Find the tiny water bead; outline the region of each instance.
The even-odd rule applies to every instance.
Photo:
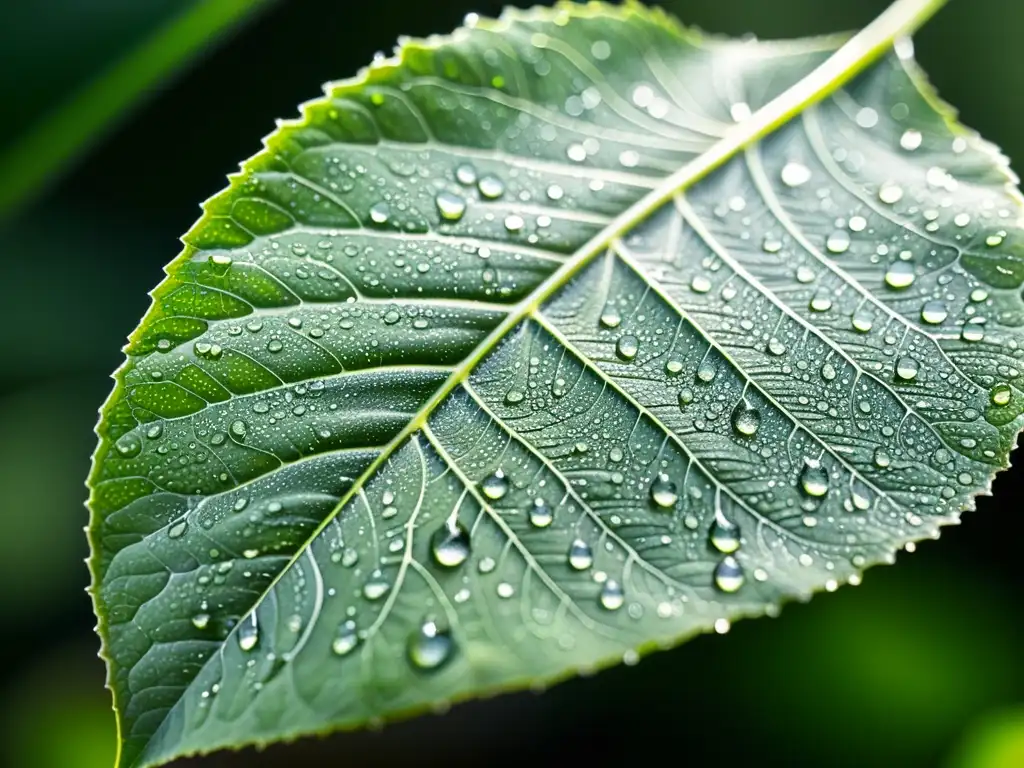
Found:
[[[917,360],[909,356],[902,356],[896,360],[895,369],[895,374],[897,379],[908,382],[916,379],[919,369],[919,365]]]
[[[736,559],[730,555],[726,555],[719,563],[716,567],[714,573],[714,577],[715,585],[722,591],[726,593],[733,593],[739,590],[742,586],[744,582],[744,575],[741,567]]]
[[[624,591],[621,585],[616,581],[612,579],[608,579],[603,583],[600,595],[600,602],[603,608],[613,611],[622,607],[625,601]]]
[[[431,552],[436,563],[446,568],[454,568],[465,562],[470,553],[470,538],[469,533],[454,516],[449,518],[433,535],[431,541]]]
[[[444,220],[454,222],[459,221],[465,213],[467,205],[465,200],[459,196],[449,192],[440,192],[436,198],[436,203],[439,213]]]
[[[341,656],[345,656],[355,649],[358,644],[358,635],[356,631],[356,626],[354,621],[350,619],[344,621],[339,624],[334,638],[331,645],[332,652],[336,655]]]
[[[746,436],[753,436],[758,431],[761,421],[761,416],[759,411],[749,406],[745,399],[741,399],[734,409],[732,416],[732,421],[734,429],[740,434]]]
[[[569,565],[575,570],[580,571],[590,568],[593,563],[593,554],[589,545],[581,539],[576,538],[571,544],[569,549],[568,558]]]
[[[800,483],[803,490],[808,496],[819,498],[823,497],[827,494],[829,485],[828,475],[818,460],[807,458],[805,462],[800,474]]]
[[[948,311],[944,302],[940,300],[930,300],[922,306],[921,317],[922,321],[931,325],[937,325],[943,323],[948,317]]]
[[[530,508],[529,515],[530,523],[537,528],[545,528],[551,525],[553,521],[553,513],[552,508],[548,505],[544,499],[537,497],[534,501]]]
[[[427,670],[437,669],[450,659],[455,648],[454,642],[448,629],[440,624],[438,620],[429,616],[410,636],[407,646],[407,652],[410,662],[417,668]]]
[[[628,334],[619,338],[616,345],[616,352],[619,357],[626,361],[632,361],[636,356],[639,349],[639,342],[636,336]]]
[[[671,481],[668,475],[664,473],[659,473],[651,484],[650,491],[651,499],[658,507],[665,508],[672,508],[677,502],[679,497],[675,483]]]
[[[256,615],[252,612],[239,626],[237,632],[237,640],[239,647],[242,651],[250,651],[257,645],[259,638],[259,630]]]
[[[508,481],[503,471],[499,469],[489,476],[482,482],[481,487],[482,492],[488,499],[495,500],[499,500],[504,497],[508,490]]]

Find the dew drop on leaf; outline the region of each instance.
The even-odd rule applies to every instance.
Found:
[[[734,429],[740,434],[746,436],[753,436],[758,430],[761,420],[760,412],[757,409],[751,408],[745,399],[741,399],[734,409],[732,416],[732,421]]]
[[[619,338],[616,345],[616,354],[622,359],[626,361],[630,361],[634,359],[638,352],[639,348],[639,342],[636,336],[627,333]]]
[[[436,198],[436,205],[441,216],[444,220],[454,222],[459,221],[465,213],[466,209],[466,201],[461,197],[449,192],[443,191],[438,194]]]
[[[1007,384],[1001,383],[994,386],[990,393],[990,399],[993,405],[1000,406],[1005,406],[1011,401],[1012,393],[1012,388]]]
[[[808,496],[821,498],[827,494],[829,485],[827,473],[818,460],[809,459],[805,459],[804,466],[800,474],[800,483],[803,490]]]
[[[256,646],[259,638],[259,631],[256,614],[251,612],[239,625],[237,631],[237,640],[239,647],[242,651],[250,651]]]
[[[494,500],[498,500],[505,496],[508,490],[508,481],[503,471],[499,469],[485,479],[481,485],[481,489],[484,495],[489,499]]]
[[[889,287],[897,290],[906,288],[913,284],[915,277],[914,269],[912,264],[903,260],[892,262],[885,274],[885,282]]]
[[[491,175],[483,176],[479,181],[478,186],[480,193],[484,198],[491,199],[496,199],[501,197],[504,193],[505,189],[505,185],[498,177]]]
[[[624,603],[624,592],[622,587],[616,580],[608,579],[603,583],[600,595],[600,605],[607,610],[613,611],[621,608]]]
[[[431,539],[431,551],[436,564],[446,568],[453,568],[459,566],[470,556],[470,535],[463,525],[453,516],[448,519],[433,535]]]
[[[937,325],[942,323],[948,318],[948,311],[944,302],[940,300],[931,300],[924,304],[921,311],[921,318],[926,324]]]
[[[897,359],[895,366],[895,374],[897,379],[904,381],[913,381],[918,375],[919,365],[917,360],[909,356],[902,356]]]
[[[784,184],[793,188],[801,186],[809,181],[811,177],[811,172],[806,166],[800,163],[791,161],[785,164],[781,171],[781,179]]]
[[[717,565],[714,572],[714,577],[715,585],[722,591],[726,593],[733,593],[739,590],[744,582],[744,577],[742,569],[737,560],[730,555],[726,555]]]
[[[671,481],[668,475],[664,473],[659,473],[655,478],[651,485],[650,490],[651,499],[658,507],[665,508],[672,508],[677,502],[679,497],[675,483]]]
[[[334,654],[340,656],[345,656],[355,649],[358,644],[358,635],[356,631],[356,626],[354,620],[348,619],[340,623],[336,631],[334,639],[332,640],[331,649]]]
[[[428,616],[410,636],[407,646],[407,651],[410,662],[417,668],[425,670],[437,669],[450,659],[454,650],[454,642],[449,631],[445,628],[434,618]]]
[[[593,563],[593,554],[589,545],[581,539],[576,538],[571,544],[569,549],[568,558],[569,565],[574,569],[580,571],[590,568]]]
[[[537,528],[545,528],[551,525],[553,521],[553,513],[552,508],[548,505],[544,499],[538,497],[534,499],[529,511],[529,518],[532,525]]]

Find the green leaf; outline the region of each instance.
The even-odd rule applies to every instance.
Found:
[[[638,4],[507,11],[498,21],[474,19],[451,37],[417,41],[304,106],[301,119],[284,124],[205,209],[135,334],[101,422],[91,486],[94,592],[123,741],[122,765],[152,765],[183,755],[379,722],[488,692],[548,683],[646,652],[860,579],[861,571],[956,520],[1005,465],[1021,424],[1021,204],[1003,157],[954,120],[923,79],[906,38],[941,2],[901,0],[852,40],[736,41],[703,37]]]
[[[119,8],[89,9],[93,18],[76,19],[72,34],[53,34],[54,16],[59,20],[73,14],[76,9],[47,7],[41,2],[18,10],[10,24],[12,49],[20,47],[26,38],[34,49],[52,39],[61,39],[64,47],[81,43],[83,23],[101,28],[89,30],[91,40],[104,39],[108,57],[111,46],[118,54],[119,30],[139,26],[148,36],[93,77],[88,79],[69,96],[61,93],[62,100],[0,151],[0,220],[11,217],[27,204],[86,147],[142,99],[156,85],[197,57],[214,39],[267,5],[267,0],[192,0],[166,21],[163,7],[127,14]],[[29,73],[30,92],[18,100],[24,110],[35,111],[34,99],[49,88],[34,81]],[[23,26],[46,25],[46,30],[33,29],[29,33]],[[50,52],[51,57],[67,56],[63,51]],[[155,30],[144,29],[146,20]],[[46,61],[34,70],[46,69]],[[21,60],[29,53],[18,52]],[[16,76],[24,81],[25,72]]]

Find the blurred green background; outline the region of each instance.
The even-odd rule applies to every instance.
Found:
[[[37,0],[5,6],[0,32],[0,411],[0,486],[4,489],[5,531],[0,537],[0,610],[9,650],[0,693],[0,764],[32,768],[110,768],[115,736],[88,598],[83,498],[97,408],[108,392],[124,338],[145,311],[151,289],[199,211],[198,202],[221,189],[225,177],[297,103],[317,95],[322,81],[349,76],[403,34],[419,36],[453,29],[470,10],[494,15],[503,3],[486,0],[192,0]],[[180,766],[461,765],[515,756],[535,764],[598,765],[657,758],[698,765],[724,762],[768,765],[1017,768],[1024,765],[1024,623],[1020,619],[1023,469],[1006,472],[960,528],[867,575],[863,585],[784,609],[779,619],[741,622],[725,637],[704,637],[638,664],[557,686],[544,694],[521,693],[466,705],[383,730],[181,762]],[[917,36],[917,54],[945,99],[959,106],[962,118],[1024,167],[1024,3],[1019,0],[954,0]],[[690,24],[715,32],[777,38],[859,28],[885,7],[885,0],[667,0],[661,4]]]

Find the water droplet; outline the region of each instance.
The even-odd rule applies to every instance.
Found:
[[[466,202],[462,197],[446,191],[438,193],[436,200],[436,204],[441,217],[446,220],[454,222],[460,220],[463,216],[466,210]]]
[[[237,640],[239,647],[242,651],[251,651],[256,645],[259,638],[259,632],[256,614],[251,612],[248,617],[244,619],[238,627],[237,636]]]
[[[683,408],[691,403],[694,397],[693,391],[688,388],[683,388],[678,395],[678,401],[680,408]]]
[[[867,221],[863,216],[855,215],[850,218],[848,224],[849,229],[854,232],[862,232],[867,226]]]
[[[368,600],[375,601],[380,599],[390,591],[391,585],[383,578],[383,574],[378,570],[373,573],[368,580],[364,583],[362,591],[364,597]]]
[[[897,378],[903,381],[913,381],[918,375],[919,365],[917,360],[909,356],[902,356],[897,359],[895,366],[895,374]]]
[[[571,543],[568,555],[568,561],[570,566],[574,569],[580,571],[590,568],[593,563],[593,555],[590,546],[582,540],[577,538]]]
[[[505,218],[504,223],[506,230],[512,233],[518,232],[522,230],[525,224],[524,218],[516,214],[510,214]]]
[[[436,619],[427,618],[415,632],[410,636],[407,648],[407,653],[412,664],[417,668],[431,670],[439,667],[449,660],[454,650],[454,642],[448,629],[442,626]]]
[[[117,450],[121,457],[126,458],[132,458],[139,455],[142,447],[142,443],[136,435],[129,433],[119,438],[115,444]]]
[[[208,626],[211,616],[207,613],[199,613],[192,617],[192,623],[196,629],[203,630]]]
[[[188,527],[188,522],[185,520],[180,520],[168,528],[168,537],[172,539],[178,539],[185,533]]]
[[[818,312],[825,312],[832,308],[832,300],[831,291],[823,289],[818,291],[812,298],[808,307],[813,311]]]
[[[997,247],[1003,243],[1006,233],[1001,231],[994,234],[987,236],[985,242],[988,247]]]
[[[607,328],[616,328],[621,322],[621,316],[616,312],[610,310],[603,313],[600,318],[601,325]]]
[[[715,567],[714,576],[715,585],[722,591],[728,593],[733,593],[739,590],[744,582],[744,577],[742,569],[737,560],[729,554]]]
[[[820,498],[826,495],[828,491],[829,483],[828,474],[818,461],[813,459],[805,459],[805,464],[800,474],[800,481],[802,489],[808,496]]]
[[[560,186],[556,184],[551,184],[548,188],[546,193],[548,198],[553,201],[560,201],[564,196],[564,189]]]
[[[672,508],[678,501],[678,495],[675,483],[671,481],[668,475],[664,473],[659,473],[650,486],[650,494],[653,501],[657,506],[664,508]]]
[[[769,234],[765,236],[762,242],[762,249],[767,253],[776,253],[780,251],[783,245],[781,240]]]
[[[973,318],[965,322],[961,330],[961,338],[966,341],[975,342],[981,341],[984,337],[984,328],[982,323],[985,322],[980,318]]]
[[[436,562],[444,568],[453,568],[459,566],[467,559],[470,553],[470,537],[468,532],[453,515],[433,534],[431,541],[432,554]]]
[[[943,323],[948,318],[948,311],[945,304],[940,300],[931,300],[924,304],[922,308],[921,315],[922,320],[926,323],[934,325]]]
[[[619,338],[616,345],[616,352],[619,357],[626,361],[630,361],[634,359],[638,352],[639,346],[639,342],[636,336],[630,334],[626,334]]]
[[[875,450],[873,458],[875,464],[880,468],[886,468],[891,464],[891,459],[887,452],[882,448],[880,447]]]
[[[745,399],[741,399],[734,409],[732,416],[732,422],[736,431],[742,435],[749,436],[753,436],[758,430],[761,420],[760,412],[757,409],[751,408]]]
[[[462,164],[457,167],[455,174],[456,179],[459,183],[465,186],[470,186],[476,183],[477,179],[477,173],[475,168],[469,164]]]
[[[869,129],[878,124],[878,112],[873,107],[862,107],[858,112],[855,119],[858,125],[862,128]]]
[[[786,346],[782,341],[775,337],[771,337],[766,345],[766,349],[768,353],[774,356],[780,356],[786,353]]]
[[[713,381],[717,374],[717,368],[713,362],[705,358],[698,367],[696,375],[697,380],[703,383],[709,383]]]
[[[495,500],[501,499],[508,492],[508,481],[503,471],[499,469],[484,480],[481,484],[481,489],[483,493],[488,499]]]
[[[900,139],[900,146],[907,151],[913,151],[919,148],[921,145],[923,137],[920,131],[913,129],[907,129],[902,135]]]
[[[600,603],[605,609],[614,611],[622,607],[624,603],[624,592],[622,587],[616,580],[608,579],[603,584],[600,594]]]
[[[829,235],[826,241],[826,247],[828,251],[834,254],[841,254],[847,251],[851,243],[851,239],[848,233],[842,230],[836,230]]]
[[[915,280],[914,268],[912,264],[906,261],[899,260],[892,263],[885,274],[885,282],[890,288],[897,289],[904,289],[910,286]]]
[[[231,436],[239,440],[244,439],[247,433],[247,424],[241,420],[235,420],[230,424],[229,431]]]
[[[667,360],[665,367],[666,374],[670,376],[677,376],[683,371],[683,363],[678,360]]]
[[[961,212],[956,215],[953,220],[955,225],[962,228],[967,226],[970,222],[971,218],[969,214],[964,212]]]
[[[878,194],[879,199],[884,203],[892,205],[900,201],[903,196],[903,189],[899,186],[891,182],[887,182],[880,187]]]
[[[740,548],[739,527],[734,523],[726,518],[719,508],[717,508],[710,532],[709,539],[713,547],[724,554],[731,554]]]
[[[855,330],[862,333],[867,333],[873,328],[873,317],[870,311],[862,308],[856,311],[852,319],[852,324]]]
[[[553,521],[553,511],[543,498],[535,498],[529,512],[529,518],[532,525],[538,528],[547,528]]]
[[[581,163],[585,161],[587,157],[587,152],[585,147],[581,144],[576,143],[569,146],[566,151],[567,157],[574,162]]]
[[[1012,388],[1007,384],[1001,383],[994,386],[990,393],[990,399],[993,405],[1000,406],[1005,406],[1011,401],[1012,393]]]
[[[826,381],[833,381],[837,375],[835,368],[831,363],[826,362],[822,366],[820,371],[822,378]]]
[[[707,293],[711,287],[711,283],[709,279],[702,275],[696,275],[692,278],[690,286],[692,291],[696,293]]]
[[[791,161],[784,165],[781,172],[781,179],[784,184],[793,188],[801,186],[809,181],[811,177],[811,172],[806,166],[800,163]]]
[[[622,166],[628,168],[634,168],[640,163],[640,155],[634,150],[624,150],[619,157],[619,161]]]
[[[369,213],[372,222],[379,225],[387,224],[390,216],[390,208],[387,203],[379,202],[372,206]]]
[[[498,177],[491,175],[483,176],[479,181],[478,186],[481,195],[488,199],[496,199],[502,196],[505,191],[505,185]]]
[[[340,623],[338,627],[334,638],[331,647],[333,653],[339,656],[345,656],[357,647],[358,641],[355,622],[350,619]]]

